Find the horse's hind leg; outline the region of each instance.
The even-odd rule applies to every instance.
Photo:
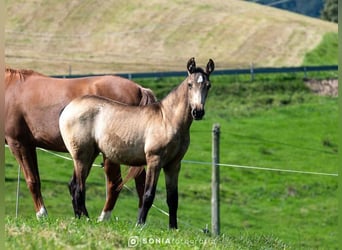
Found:
[[[76,179],[76,175],[74,170],[73,176],[68,185],[69,191],[69,192],[71,196],[72,203],[75,214],[75,217],[77,217],[76,210],[77,206],[75,198],[74,200],[76,189],[76,184],[77,186]]]
[[[118,197],[121,190],[120,186],[122,183],[122,179],[120,165],[112,163],[112,162],[104,157],[104,170],[106,175],[107,185],[107,196],[105,204],[100,216],[98,217],[98,221],[110,220],[111,213],[114,207]]]
[[[72,202],[74,210],[75,216],[79,218],[83,215],[87,216],[85,217],[89,217],[85,204],[86,194],[85,182],[89,172],[91,166],[87,167],[85,166],[80,162],[76,160],[74,161],[75,167],[74,176],[76,177],[72,179],[69,185],[69,190],[72,197]],[[75,183],[72,181],[75,179]]]
[[[33,198],[36,214],[37,219],[47,216],[47,211],[44,205],[43,198],[41,192],[41,185],[39,173],[38,169],[36,149],[34,146],[29,146],[28,144],[24,144],[16,140],[13,140],[9,138],[6,138],[8,144],[12,152],[20,166],[24,174],[25,180]]]
[[[90,171],[92,164],[98,154],[95,151],[91,152],[89,150],[81,154],[77,157],[74,157],[74,176],[69,185],[69,190],[72,196],[72,202],[74,209],[75,216],[79,218],[83,215],[89,218],[88,212],[86,208],[85,202],[86,198],[86,192],[85,183]],[[75,180],[76,184],[72,181]]]

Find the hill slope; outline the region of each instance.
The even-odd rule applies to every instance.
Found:
[[[194,2],[182,1],[151,0],[142,2],[130,0],[126,1],[112,1],[76,0],[68,1],[38,0],[32,1],[16,0],[7,0],[7,17],[5,33],[5,48],[6,64],[18,68],[31,68],[46,74],[65,74],[72,66],[72,73],[102,73],[117,72],[183,70],[189,57],[195,56],[201,64],[207,62],[208,58],[214,58],[218,68],[247,67],[251,63],[257,66],[272,66],[301,65],[305,53],[316,47],[326,32],[337,32],[337,24],[331,23],[244,1],[199,0]]]

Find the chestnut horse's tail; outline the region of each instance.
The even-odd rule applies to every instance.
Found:
[[[139,106],[142,106],[153,103],[157,101],[157,99],[153,92],[151,92],[153,91],[147,88],[141,88],[141,91],[142,95],[141,100],[139,104]]]
[[[117,190],[121,190],[122,188],[129,180],[134,179],[141,174],[144,170],[144,166],[131,166],[128,168],[128,172],[125,178],[119,185],[117,189]]]

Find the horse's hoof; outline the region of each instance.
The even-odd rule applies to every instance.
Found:
[[[47,211],[44,206],[40,208],[40,209],[36,214],[36,218],[39,220],[45,218],[49,217],[48,216]]]
[[[102,211],[100,215],[97,220],[97,222],[101,222],[110,220],[111,215],[111,211]]]
[[[80,219],[82,214],[79,212],[75,212],[75,218]]]
[[[135,226],[136,230],[137,229],[143,230],[146,225],[147,224],[143,223],[137,222]]]

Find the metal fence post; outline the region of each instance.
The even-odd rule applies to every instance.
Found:
[[[19,210],[19,202],[20,186],[20,178],[21,168],[19,164],[18,165],[17,181],[17,185],[16,200],[16,213],[15,218],[18,218]]]
[[[250,68],[251,82],[255,81],[254,80],[254,67],[253,63],[250,64]]]
[[[219,181],[220,183],[219,176],[219,146],[220,128],[219,124],[214,124],[212,132],[212,190],[211,207],[212,219],[211,217],[212,225],[212,234],[216,236],[220,234],[220,218],[219,185]]]
[[[307,78],[307,70],[305,66],[304,67],[304,78]]]

